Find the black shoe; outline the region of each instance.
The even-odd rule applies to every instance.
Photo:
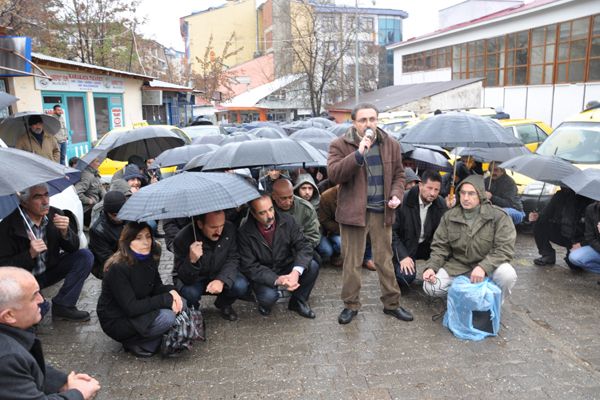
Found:
[[[534,264],[539,266],[554,265],[555,263],[555,256],[543,256],[533,260]]]
[[[385,309],[384,307],[383,312],[386,314],[391,315],[400,320],[407,321],[411,321],[413,320],[413,316],[410,312],[406,310],[401,307],[396,308],[398,309]]]
[[[234,321],[238,320],[238,316],[237,314],[231,305],[228,305],[221,308],[219,308],[221,317],[226,320],[230,321]]]
[[[341,324],[346,324],[350,323],[357,314],[358,312],[357,310],[353,310],[346,308],[344,308],[340,314],[338,318],[338,323]]]
[[[258,305],[258,311],[261,315],[266,316],[270,315],[271,313],[271,309],[260,305]]]
[[[400,292],[401,292],[401,296],[407,296],[411,291],[411,289],[409,285],[407,284],[401,283],[403,284],[399,284]]]
[[[69,307],[64,306],[53,303],[52,306],[52,314],[53,318],[70,321],[85,322],[90,320],[90,314],[85,311],[78,310],[75,306]]]
[[[140,346],[136,345],[129,345],[123,344],[123,347],[125,351],[130,353],[137,357],[143,358],[147,358],[151,357],[155,354],[153,353],[143,349]]]
[[[300,316],[311,319],[314,319],[316,316],[308,304],[302,300],[292,297],[291,297],[288,304],[288,308],[289,310],[297,312]]]

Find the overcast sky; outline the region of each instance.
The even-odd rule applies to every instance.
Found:
[[[210,7],[223,4],[224,0],[173,0],[169,2],[162,0],[142,0],[137,12],[139,16],[146,17],[147,23],[139,29],[144,35],[154,39],[166,46],[183,51],[184,45],[179,32],[179,18]],[[375,0],[375,6],[381,8],[399,9],[408,12],[409,16],[404,23],[403,33],[405,39],[431,32],[437,28],[437,11],[462,1],[463,0]],[[372,6],[374,0],[358,0],[360,7]],[[343,0],[346,4],[355,5],[355,0]]]

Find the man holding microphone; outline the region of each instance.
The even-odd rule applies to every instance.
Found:
[[[412,321],[412,314],[399,306],[400,292],[395,276],[392,260],[392,227],[395,216],[395,209],[400,205],[404,192],[404,171],[402,166],[401,151],[398,142],[377,127],[378,111],[374,105],[364,103],[356,105],[351,114],[353,125],[346,133],[331,143],[328,160],[328,174],[330,179],[339,185],[336,219],[339,223],[342,242],[342,255],[344,262],[342,278],[343,282],[341,297],[344,302],[344,308],[338,319],[339,324],[347,324],[356,316],[361,305],[359,298],[361,283],[361,270],[367,235],[370,235],[374,259],[382,293],[383,312],[401,320]]]

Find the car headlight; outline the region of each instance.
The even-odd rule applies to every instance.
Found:
[[[538,181],[535,181],[528,184],[523,191],[524,196],[525,195],[537,196],[544,195],[542,196],[552,195],[556,192],[557,188],[555,185]]]

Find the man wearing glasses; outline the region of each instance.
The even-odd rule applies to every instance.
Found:
[[[431,247],[431,256],[424,268],[423,277],[423,289],[427,295],[435,297],[445,297],[455,277],[461,275],[469,276],[471,283],[481,283],[487,275],[502,289],[503,299],[507,298],[516,282],[517,276],[515,270],[509,263],[513,259],[516,231],[512,220],[502,208],[492,205],[486,196],[483,178],[478,175],[471,175],[463,180],[457,188],[459,204],[445,213],[434,235]]]
[[[331,143],[328,158],[328,175],[331,180],[339,185],[335,219],[339,223],[342,245],[343,271],[342,275],[343,283],[341,296],[344,303],[344,308],[338,318],[339,324],[347,324],[356,316],[361,305],[359,298],[361,283],[361,273],[367,235],[370,236],[375,265],[379,278],[382,295],[383,312],[401,320],[412,321],[412,314],[399,306],[400,290],[396,280],[392,260],[392,227],[395,217],[395,210],[400,204],[403,197],[405,179],[399,143],[377,127],[378,111],[374,105],[365,103],[356,105],[351,114],[353,125],[346,133]]]

